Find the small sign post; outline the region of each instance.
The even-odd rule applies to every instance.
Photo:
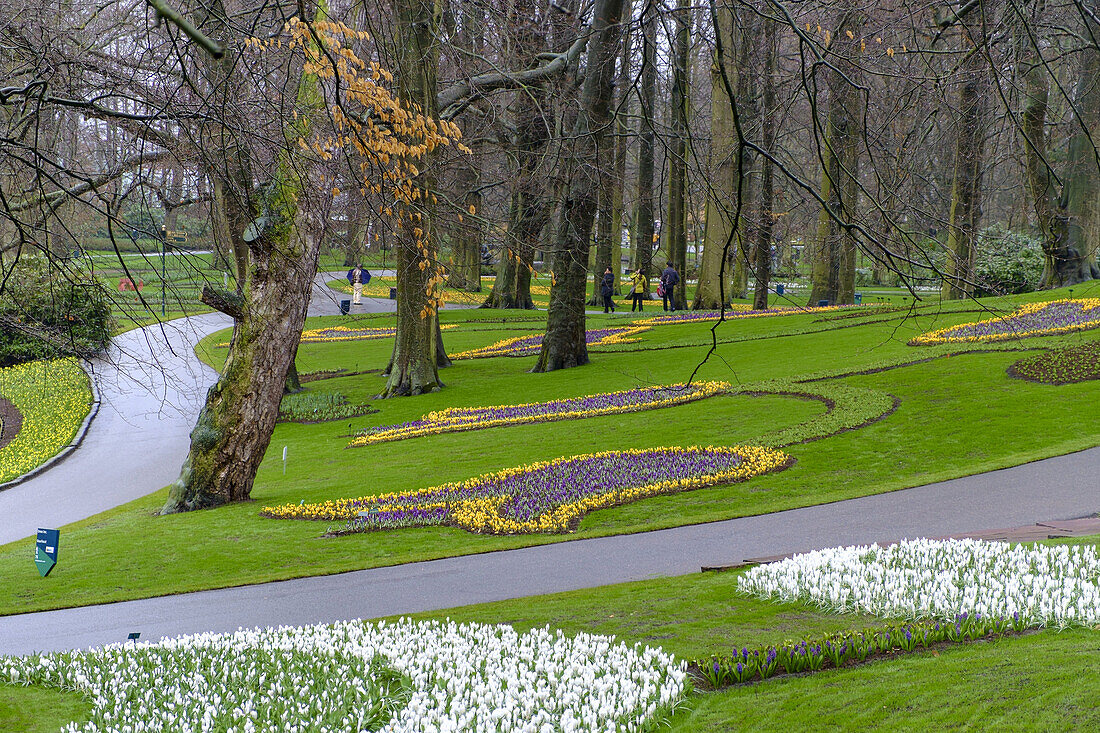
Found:
[[[44,529],[40,528],[37,532],[35,556],[35,562],[42,577],[46,577],[57,563],[58,552],[59,530],[55,529]]]
[[[287,474],[286,473],[287,463],[287,459],[288,455],[287,446],[284,446],[283,451],[282,457],[283,463],[283,475]]]

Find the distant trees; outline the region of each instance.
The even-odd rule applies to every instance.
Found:
[[[34,251],[70,280],[79,276],[59,265],[81,245],[79,233],[91,220],[115,246],[127,233],[168,224],[187,207],[205,206],[212,239],[233,280],[205,284],[203,302],[235,318],[228,363],[192,436],[192,451],[166,512],[244,498],[270,435],[284,378],[290,370],[321,251],[342,246],[347,263],[382,249],[397,272],[397,331],[384,396],[415,395],[437,389],[447,359],[437,315],[444,284],[480,291],[482,249],[496,257],[496,278],[484,306],[531,309],[533,288],[550,287],[550,310],[536,372],[585,364],[586,272],[620,268],[625,228],[631,266],[654,276],[668,257],[683,275],[673,297],[696,308],[718,309],[752,291],[754,306],[767,308],[777,265],[790,275],[796,260],[811,289],[805,302],[851,303],[860,284],[892,280],[959,298],[1030,279],[1002,266],[1020,242],[1039,241],[1045,288],[1095,279],[1100,213],[1100,17],[1082,0],[967,0],[963,1],[709,0],[703,7],[667,0],[573,2],[472,0],[458,5],[435,0],[292,2],[190,0],[180,8],[191,29],[173,22],[155,26],[123,2],[55,7],[41,0],[13,0],[0,10],[0,295],[8,314],[18,260]],[[46,334],[45,320],[21,320],[19,329]]]

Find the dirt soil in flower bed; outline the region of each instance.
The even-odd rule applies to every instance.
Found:
[[[1031,628],[1018,632],[1009,631],[993,636],[987,636],[972,640],[938,642],[924,647],[918,647],[910,651],[894,649],[887,652],[869,655],[865,660],[849,659],[839,669],[847,669],[881,661],[891,661],[924,652],[938,656],[941,650],[966,644],[995,643],[1006,637],[1028,636],[1038,633],[1043,630]],[[760,685],[777,679],[805,677],[838,668],[828,665],[819,670],[794,673],[778,672],[764,680],[757,678],[744,682],[721,686],[717,688],[712,687],[701,672],[697,664],[691,661],[688,668],[689,676],[698,689],[709,690],[718,690],[751,685]]]
[[[1100,379],[1100,342],[1096,342],[1074,347],[1055,349],[1017,361],[1007,367],[1006,372],[1009,377],[1040,384],[1059,386]]]
[[[0,396],[0,449],[2,449],[12,442],[21,430],[23,422],[23,416],[16,406],[4,397]]]

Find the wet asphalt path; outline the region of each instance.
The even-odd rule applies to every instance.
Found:
[[[1095,515],[1100,509],[1100,451],[1099,447],[1016,467],[890,493],[759,516],[630,535],[563,542],[550,545],[274,583],[0,618],[0,655],[59,650],[126,640],[127,633],[140,631],[143,640],[204,631],[230,631],[240,627],[314,623],[409,613],[700,571],[700,567],[733,564],[745,559],[841,545],[947,535]],[[196,360],[191,345],[205,334],[229,324],[222,316],[201,316],[170,328],[171,351],[155,327],[120,338],[119,355],[96,367],[104,403],[83,444],[69,459],[23,485],[0,493],[0,544],[29,535],[38,526],[59,526],[141,496],[173,480],[187,449],[187,436],[203,394],[216,375]],[[310,315],[340,312],[338,301],[323,285],[327,275],[319,275]],[[362,311],[392,309],[392,301],[367,301]],[[118,445],[132,446],[119,461]],[[169,379],[159,378],[163,366]]]
[[[58,611],[0,618],[0,655],[68,649],[125,640],[128,632],[139,631],[143,640],[206,631],[231,631],[240,627],[307,624],[417,612],[651,578],[696,573],[703,566],[733,564],[749,558],[843,545],[958,534],[982,529],[1020,526],[1037,521],[1069,519],[1092,515],[1100,509],[1100,447],[1002,470],[895,492],[766,515],[636,534],[576,541],[333,575]]]

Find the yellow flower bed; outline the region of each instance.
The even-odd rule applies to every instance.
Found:
[[[419,420],[371,429],[357,436],[349,443],[348,447],[360,447],[373,444],[432,435],[530,423],[578,419],[669,407],[721,394],[731,389],[729,383],[718,381],[704,381],[692,384],[689,389],[678,385],[643,388],[542,402],[467,408],[452,408],[431,412]],[[651,399],[659,394],[668,396]]]
[[[70,443],[90,409],[92,397],[88,377],[74,359],[61,359],[49,361],[39,361],[0,369],[0,394],[13,403],[23,416],[22,428],[13,441],[0,450],[0,483],[14,479],[34,469],[53,456]]]
[[[909,341],[909,345],[933,345],[949,343],[986,343],[1029,337],[1058,335],[1100,327],[1100,298],[1085,298],[1081,299],[1063,299],[1025,304],[1012,313],[1001,317],[956,325],[923,334]]]
[[[650,497],[741,481],[788,466],[792,459],[781,451],[760,446],[694,447],[683,448],[636,449],[585,454],[511,468],[462,481],[424,489],[309,504],[263,507],[261,514],[270,518],[340,521],[348,521],[350,531],[450,524],[477,533],[504,534],[555,533],[572,531],[586,513]],[[675,466],[664,473],[681,474],[676,478],[628,485],[638,467],[647,464],[651,470],[654,464]],[[601,488],[588,485],[593,476],[606,476],[609,471],[620,484]],[[503,510],[511,503],[521,507],[512,511],[531,515],[527,518],[508,517]]]

